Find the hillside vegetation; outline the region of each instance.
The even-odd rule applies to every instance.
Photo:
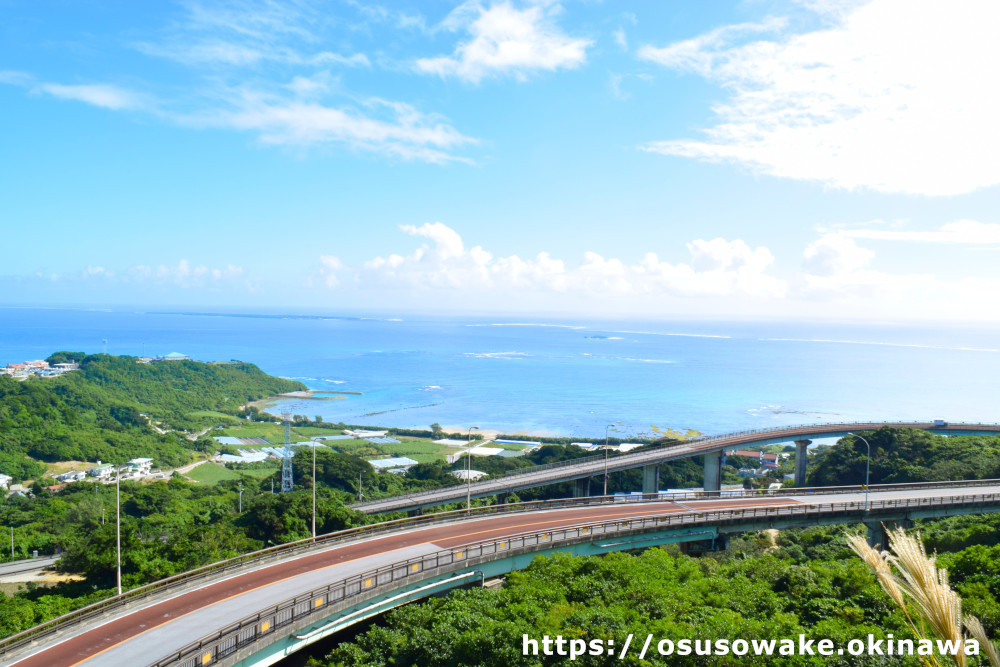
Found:
[[[910,429],[883,428],[863,435],[871,446],[870,480],[872,484],[1000,478],[1000,438],[985,436],[945,436],[926,431]],[[810,460],[809,485],[821,486],[864,484],[867,449],[861,439],[849,436],[842,439],[834,446],[824,450]]]
[[[166,429],[192,429],[213,424],[217,419],[191,414],[204,409],[234,416],[246,402],[278,393],[305,388],[299,383],[268,376],[253,364],[211,364],[192,361],[140,363],[134,358],[61,352],[50,357],[51,363],[68,359],[80,362],[80,369],[55,378],[31,378],[22,382],[0,375],[0,470],[19,481],[41,474],[44,469],[37,461],[119,461],[141,456],[154,458],[156,465],[169,468],[189,461],[191,445],[180,432],[160,433],[149,422],[162,422]]]

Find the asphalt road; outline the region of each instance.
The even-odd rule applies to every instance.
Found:
[[[377,567],[450,548],[507,537],[518,534],[609,520],[741,508],[758,508],[831,503],[861,503],[865,493],[818,494],[807,496],[784,496],[619,504],[494,515],[411,529],[378,537],[359,536],[357,541],[273,563],[130,609],[111,619],[92,622],[70,636],[49,640],[14,662],[4,662],[22,667],[64,667],[83,664],[95,667],[145,665],[178,650],[203,636],[278,602]],[[1000,486],[901,490],[871,494],[874,501],[938,497],[960,498],[983,494],[1000,494]]]
[[[687,512],[692,510],[674,503],[656,503],[579,508],[494,516],[427,527],[344,545],[270,565],[251,572],[234,576],[141,608],[40,649],[32,655],[11,664],[21,667],[54,667],[84,664],[103,667],[113,665],[130,666],[146,664],[183,646],[217,628],[244,617],[258,609],[322,585],[377,566],[448,548],[536,530],[621,518]],[[785,505],[800,502],[790,498],[763,498],[684,503],[698,509]]]
[[[59,560],[60,556],[49,556],[22,560],[0,564],[0,578],[13,575],[26,573],[41,570],[52,565]]]

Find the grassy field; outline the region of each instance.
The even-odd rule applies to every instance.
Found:
[[[186,417],[190,419],[211,419],[231,424],[240,423],[240,419],[234,416],[215,411],[203,410],[205,411],[197,411],[186,414]]]
[[[341,434],[342,430],[336,429],[331,425],[328,427],[302,426],[298,427],[293,427],[293,431],[305,437],[337,435]]]
[[[280,465],[276,465],[269,468],[263,468],[242,470],[238,471],[242,474],[259,479],[267,478],[280,470]]]
[[[62,461],[51,463],[45,463],[46,467],[46,471],[45,475],[51,476],[72,470],[86,471],[95,466],[96,463],[85,462],[81,461]]]
[[[205,463],[195,468],[186,475],[198,483],[212,485],[224,480],[233,479],[239,479],[239,475],[219,464],[213,463]]]
[[[258,437],[265,438],[276,445],[284,442],[284,428],[282,424],[251,422],[243,422],[239,426],[229,427],[219,431],[213,431],[212,436],[228,436],[244,438],[253,438]],[[308,440],[309,438],[298,434],[293,427],[291,435],[292,442],[299,442]],[[332,434],[328,430],[326,434]]]

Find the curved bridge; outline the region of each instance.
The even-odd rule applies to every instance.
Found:
[[[604,455],[593,456],[517,470],[497,479],[354,504],[352,508],[368,513],[382,513],[419,510],[465,499],[468,492],[476,498],[510,493],[519,490],[574,480],[585,482],[594,477],[617,471],[644,468],[643,493],[656,494],[659,484],[659,465],[669,461],[696,456],[705,456],[705,492],[719,492],[721,484],[721,455],[724,450],[740,447],[796,442],[796,483],[800,485],[806,471],[806,449],[811,438],[843,437],[852,432],[876,430],[883,427],[920,429],[948,435],[1000,435],[1000,424],[972,423],[956,423],[936,425],[932,422],[855,422],[806,425],[745,431],[646,448],[635,452],[608,458],[606,464]],[[575,496],[589,495],[584,484],[577,486]]]
[[[702,550],[722,546],[730,534],[753,530],[864,521],[877,541],[881,525],[921,518],[1000,511],[1000,480],[881,486],[872,489],[869,505],[859,487],[827,488],[772,495],[755,493],[740,497],[705,499],[686,493],[652,501],[643,499],[583,498],[489,507],[405,519],[363,527],[249,554],[126,592],[0,641],[0,663],[19,667],[149,665],[154,667],[212,665],[264,666],[272,664],[317,640],[388,609],[452,587],[475,584],[527,565],[535,555],[561,550],[586,556],[669,543],[699,543]]]

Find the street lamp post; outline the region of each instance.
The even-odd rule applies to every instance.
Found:
[[[243,494],[242,482],[240,482],[239,485],[239,508],[238,513],[242,515],[242,492]]]
[[[467,442],[468,449],[467,454],[467,510],[471,510],[471,456],[472,458],[471,449],[471,430],[479,430],[478,426],[469,427]]]
[[[604,477],[604,482],[603,495],[607,496],[608,488],[608,457],[609,453],[608,444],[608,431],[614,425],[607,425],[606,428],[605,456]]]
[[[316,454],[316,443],[314,440],[312,443],[312,520],[312,536],[315,541],[316,535]]]
[[[117,574],[116,572],[117,588],[118,597],[122,595],[121,570],[120,509],[120,474],[121,470],[120,466],[116,466],[116,473],[115,477],[116,481],[116,560]]]
[[[866,444],[867,451],[866,462],[865,493],[865,511],[867,512],[869,508],[869,483],[870,461],[870,443],[863,437],[853,433],[849,433],[847,434],[860,439]]]

